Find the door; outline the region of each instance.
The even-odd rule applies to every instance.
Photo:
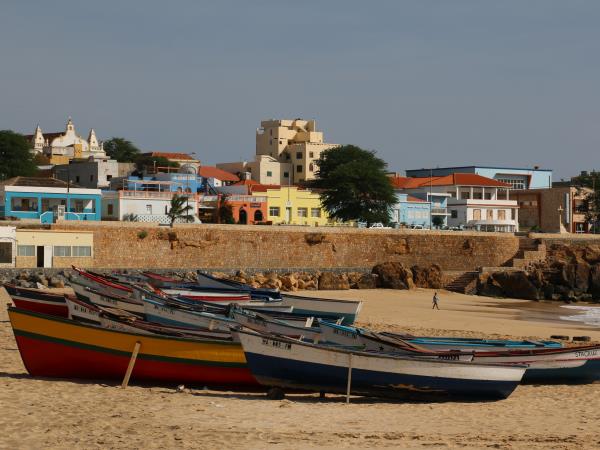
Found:
[[[240,209],[239,214],[239,223],[242,224],[247,224],[248,216],[247,218],[247,213],[245,209]]]
[[[289,224],[290,222],[291,224],[291,212],[292,208],[290,207],[286,207],[286,211],[285,222]]]
[[[36,266],[42,268],[40,267],[44,267],[44,246],[37,246],[36,253],[37,257],[37,261]]]
[[[47,245],[42,248],[44,248],[43,255],[43,267],[47,268],[51,268],[52,266],[52,250],[53,250],[51,245]]]

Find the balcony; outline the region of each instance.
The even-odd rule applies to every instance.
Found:
[[[434,215],[448,215],[450,214],[447,209],[448,208],[437,208],[433,207],[435,208],[431,208],[431,214]]]

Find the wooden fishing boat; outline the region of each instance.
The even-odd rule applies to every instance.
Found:
[[[291,325],[283,321],[271,318],[265,315],[239,309],[232,310],[232,318],[239,324],[247,328],[267,334],[276,334],[301,339],[309,340],[318,342],[320,338],[321,333],[319,328],[306,327],[302,327]]]
[[[491,340],[467,338],[466,339],[456,338],[434,338],[409,336],[393,333],[383,332],[379,334],[383,337],[388,337],[392,339],[400,340],[427,350],[434,351],[454,350],[461,351],[501,351],[514,349],[561,348],[561,344],[550,341],[513,341]],[[360,332],[367,331],[363,329],[349,326],[331,323],[320,323],[324,341],[347,346],[362,345],[357,343]]]
[[[242,303],[250,302],[250,295],[245,293],[233,292],[229,293],[200,291],[196,290],[168,288],[161,288],[160,292],[168,296],[177,297],[192,301],[197,301],[208,302],[217,304]]]
[[[94,274],[79,268],[72,266],[72,268],[76,274],[74,278],[79,284],[108,294],[127,298],[133,296],[133,288],[124,284],[109,279],[98,274]]]
[[[525,366],[508,366],[419,359],[377,353],[357,352],[335,347],[318,345],[292,339],[242,330],[236,332],[243,347],[248,365],[258,382],[265,386],[323,392],[346,393],[371,396],[392,397],[470,397],[486,399],[507,398],[518,385],[525,371]]]
[[[101,306],[117,308],[128,312],[140,315],[140,316],[144,314],[144,309],[143,302],[132,297],[124,297],[112,294],[106,291],[97,290],[74,281],[71,285],[78,299],[79,299],[85,302]]]
[[[144,299],[144,313],[147,321],[167,325],[171,325],[212,330],[229,331],[230,328],[237,325],[235,321],[224,316],[175,307],[166,304],[155,300],[148,299]]]
[[[122,380],[137,342],[141,344],[131,377],[132,382],[179,383],[196,386],[228,386],[232,387],[255,386],[256,382],[247,367],[242,349],[238,343],[231,342],[158,336],[107,329],[74,321],[15,308],[9,306],[8,313],[22,360],[30,375],[44,377]]]
[[[28,310],[67,318],[68,314],[68,310],[63,294],[58,294],[52,293],[39,289],[23,288],[7,282],[4,286],[16,307]]]
[[[282,304],[286,306],[294,306],[293,314],[309,315],[335,321],[342,318],[342,324],[351,325],[355,321],[362,308],[362,301],[328,299],[305,297],[296,295],[282,294]]]
[[[526,365],[527,369],[522,382],[536,382],[540,383],[557,382],[590,382],[600,378],[600,346],[585,346],[566,348],[504,348],[500,350],[491,350],[484,345],[479,347],[472,346],[465,350],[450,349],[444,346],[438,346],[435,351],[410,342],[366,330],[320,322],[324,342],[340,345],[351,346],[369,351],[393,353],[422,358],[435,357],[440,359],[459,360],[467,360],[471,359],[475,362],[489,364]]]

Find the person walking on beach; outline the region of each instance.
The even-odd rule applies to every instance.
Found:
[[[432,309],[438,309],[439,311],[439,304],[438,306],[439,299],[437,295],[437,292],[435,292],[433,298],[433,304]]]

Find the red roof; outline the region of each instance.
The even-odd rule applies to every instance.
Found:
[[[235,186],[251,186],[260,185],[260,183],[254,180],[250,179],[245,179],[232,184]]]
[[[212,178],[217,179],[221,181],[229,181],[236,182],[240,180],[236,175],[213,166],[201,166],[198,172],[199,175],[206,178]]]
[[[270,184],[272,185],[259,184],[258,184],[251,186],[251,188],[250,188],[252,192],[265,192],[269,189],[279,189],[282,187],[279,185]]]
[[[186,153],[166,152],[147,152],[142,154],[145,156],[156,157],[162,157],[171,160],[183,160],[196,161],[192,156]]]
[[[402,189],[424,187],[431,185],[434,186],[474,186],[497,187],[510,187],[512,185],[476,174],[466,173],[455,173],[445,176],[423,177],[408,178],[410,177],[395,177],[390,180],[394,187]]]
[[[412,196],[408,195],[407,198],[407,199],[409,202],[424,203],[428,203],[428,202],[422,199]]]

